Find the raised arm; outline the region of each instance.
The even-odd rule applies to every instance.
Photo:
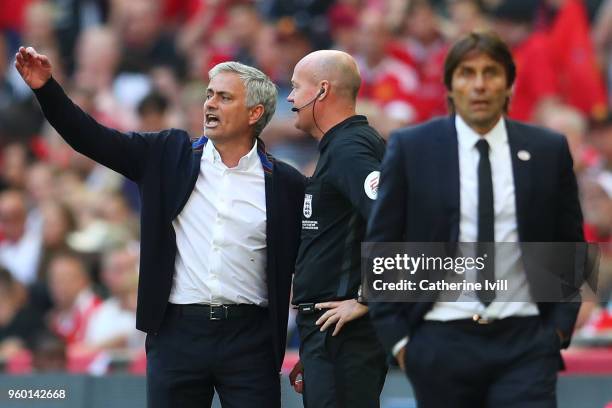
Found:
[[[146,161],[148,148],[155,134],[123,133],[106,127],[100,124],[84,112],[70,100],[61,87],[52,77],[52,64],[47,56],[37,53],[33,47],[20,47],[16,57],[15,66],[22,78],[33,91],[40,104],[45,117],[58,132],[75,150],[137,182],[142,178]]]

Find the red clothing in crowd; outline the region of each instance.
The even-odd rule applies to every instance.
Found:
[[[427,56],[422,62],[418,62],[411,53],[408,47],[401,44],[390,44],[389,49],[389,54],[409,65],[415,69],[418,77],[419,85],[419,89],[418,94],[413,96],[413,103],[414,107],[417,112],[417,122],[425,121],[437,116],[445,115],[447,111],[446,97],[447,93],[443,80],[444,62],[448,49],[447,45],[436,46]]]
[[[85,290],[79,294],[72,308],[68,311],[53,315],[51,322],[51,327],[54,333],[64,339],[67,345],[71,345],[76,343],[83,342],[88,324],[95,310],[102,304],[102,300],[90,290]]]
[[[12,30],[20,32],[23,26],[25,11],[31,0],[2,0],[0,3],[0,30]]]
[[[598,67],[590,33],[587,11],[582,0],[567,0],[556,16],[549,33],[550,41],[550,47],[554,65],[559,81],[560,94],[564,102],[577,108],[590,117],[601,118],[606,114],[606,90],[603,77]]]
[[[558,95],[558,85],[557,81],[558,71],[553,65],[553,61],[547,35],[543,33],[532,33],[529,38],[512,50],[516,66],[517,73],[510,105],[509,116],[513,119],[523,121],[530,121],[539,102],[548,97]]]
[[[415,68],[396,58],[389,55],[374,67],[368,67],[364,60],[358,57],[357,61],[362,78],[362,82],[358,96],[363,99],[372,101],[381,107],[386,114],[392,118],[407,123],[412,123],[419,120],[419,114],[417,110],[418,104],[419,81],[418,74]]]

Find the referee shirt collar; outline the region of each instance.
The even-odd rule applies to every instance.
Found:
[[[348,118],[337,124],[327,131],[323,136],[318,146],[320,153],[324,150],[333,138],[335,134],[341,130],[346,128],[354,124],[368,124],[367,118],[362,115],[355,115]]]

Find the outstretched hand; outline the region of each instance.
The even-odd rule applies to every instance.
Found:
[[[29,87],[33,89],[37,89],[43,86],[48,81],[51,76],[52,68],[49,58],[42,54],[37,53],[33,47],[20,47],[16,57],[15,65],[18,72]]]

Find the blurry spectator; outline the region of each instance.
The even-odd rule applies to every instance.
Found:
[[[123,348],[134,349],[142,349],[144,345],[144,334],[135,328],[138,273],[138,249],[127,246],[107,252],[103,259],[101,278],[102,282],[108,290],[110,295],[92,315],[85,334],[84,345],[95,350]]]
[[[34,371],[38,373],[44,373],[65,372],[67,365],[66,343],[59,337],[50,333],[42,333],[36,340],[32,352],[32,366]]]
[[[390,40],[390,35],[381,14],[374,12],[365,12],[361,14],[357,50],[355,57],[363,80],[359,91],[360,105],[357,110],[364,111],[364,103],[370,103],[382,111],[377,115],[373,112],[368,112],[374,126],[384,135],[388,134],[390,130],[417,121],[419,116],[417,109],[417,95],[420,91],[418,73],[416,68],[390,55],[388,51],[388,44]]]
[[[605,86],[602,73],[597,64],[586,7],[583,0],[564,0],[558,10],[550,30],[549,37],[556,77],[559,82],[560,95],[564,102],[579,109],[589,117],[600,120],[606,116],[608,112]]]
[[[165,98],[168,102],[168,107],[166,117],[167,127],[182,128],[185,120],[185,114],[181,108],[181,96],[184,84],[179,79],[176,75],[173,70],[168,67],[156,67],[151,70],[150,74],[152,82],[152,88]]]
[[[64,62],[69,73],[73,73],[74,55],[74,49],[78,38],[82,32],[91,27],[102,24],[107,18],[109,11],[109,0],[51,0],[55,6],[57,11],[55,15],[55,31],[62,59]],[[99,48],[98,51],[103,52],[106,51]]]
[[[27,208],[25,194],[14,189],[0,193],[0,230],[4,236],[4,240],[0,244],[0,265],[9,270],[16,280],[26,285],[34,282],[37,273],[41,249],[41,237],[37,231],[27,227]]]
[[[123,4],[117,23],[123,48],[122,58],[119,71],[126,72],[147,73],[152,66],[170,66],[177,72],[181,73],[184,69],[184,60],[176,53],[173,36],[163,31],[164,25],[162,18],[162,5],[160,0],[132,0]]]
[[[291,82],[292,69],[301,58],[313,50],[313,45],[310,38],[310,33],[307,27],[298,26],[292,17],[284,17],[277,22],[274,38],[278,54],[278,65],[272,78],[278,86],[278,96],[275,114],[270,123],[262,133],[261,137],[266,144],[271,154],[280,159],[288,162],[299,168],[310,162],[318,153],[315,141],[304,133],[294,128],[295,113],[291,111],[292,105],[285,100],[292,90]]]
[[[13,0],[9,1],[4,1],[0,2],[0,31],[10,31],[14,33],[20,32],[22,28],[25,10],[32,0]]]
[[[596,152],[591,148],[585,144],[585,136],[588,131],[588,121],[582,112],[570,106],[554,104],[543,108],[536,116],[536,123],[565,135],[568,141],[569,147],[574,163],[574,171],[578,175],[588,167],[595,165],[596,157]]]
[[[137,109],[140,123],[138,127],[138,130],[146,132],[160,131],[169,127],[167,121],[168,99],[155,90],[146,96],[140,102]]]
[[[119,83],[115,79],[120,60],[120,45],[116,33],[107,27],[94,27],[82,32],[78,40],[76,51],[76,65],[74,78],[76,87],[71,93],[74,98],[75,95],[89,100],[87,112],[100,122],[108,126],[123,129],[133,128],[136,121],[134,113],[118,100],[115,94],[125,94],[125,90],[117,89]],[[82,100],[76,100],[78,104]]]
[[[28,196],[33,202],[35,206],[37,206],[44,202],[56,198],[56,179],[57,173],[52,166],[44,162],[39,162],[34,163],[28,167],[26,177],[26,188]]]
[[[516,66],[517,75],[510,105],[509,115],[512,119],[524,121],[532,121],[534,113],[544,105],[559,100],[559,91],[557,79],[557,71],[553,64],[553,57],[548,38],[543,32],[533,32],[534,10],[533,0],[502,0],[492,9],[493,28],[511,48]]]
[[[50,261],[56,256],[68,250],[67,239],[68,235],[76,229],[76,222],[74,216],[68,206],[58,201],[49,200],[42,204],[40,209],[42,217],[42,252],[38,276],[40,280],[46,281],[46,274],[49,269]]]
[[[91,317],[101,303],[101,299],[92,292],[89,274],[82,259],[74,254],[65,253],[56,256],[51,260],[48,273],[48,284],[53,306],[50,312],[50,326],[54,333],[60,336],[69,346],[83,341]]]
[[[17,96],[14,84],[9,81],[8,75],[10,58],[9,57],[9,46],[4,35],[0,31],[0,113],[6,109],[11,103],[14,103]]]
[[[27,217],[28,227],[38,231],[42,230],[43,219],[40,206],[43,202],[54,199],[55,193],[55,174],[51,166],[44,162],[35,162],[27,168],[26,177],[26,183],[25,190],[28,200],[29,213]]]
[[[612,238],[612,172],[608,171],[604,171],[583,179],[581,184],[582,190],[582,195],[585,211],[586,237],[589,242],[609,242]]]
[[[227,26],[229,34],[232,36],[232,42],[236,47],[230,59],[240,62],[244,64],[253,66],[259,69],[263,69],[259,63],[256,53],[259,38],[264,29],[264,24],[257,10],[253,4],[239,4],[232,7],[229,12]]]
[[[98,212],[102,219],[118,230],[117,233],[120,237],[126,237],[121,241],[129,239],[136,239],[139,229],[138,219],[129,204],[124,195],[119,192],[108,192],[101,197],[97,202]]]
[[[607,76],[608,92],[608,106],[609,110],[612,110],[612,0],[605,0],[600,7],[600,11],[597,17],[593,31],[594,43],[598,57],[599,63]]]
[[[32,1],[26,9],[25,14],[24,25],[22,35],[22,42],[31,46],[47,50],[58,48],[58,43],[55,34],[55,19],[58,12],[63,10],[55,8],[51,1]]]
[[[5,186],[15,189],[21,189],[25,188],[27,170],[27,166],[30,160],[28,148],[22,143],[13,143],[1,149],[2,156],[0,160],[0,179]]]
[[[357,43],[356,32],[357,32],[359,17],[359,5],[354,2],[348,1],[338,1],[330,8],[328,16],[332,40],[333,44],[331,48],[344,51],[350,54],[354,54],[356,49]]]
[[[204,83],[196,82],[192,82],[187,84],[183,87],[180,102],[180,109],[183,113],[184,121],[183,125],[191,137],[192,138],[197,138],[203,134],[204,124],[203,104],[202,97],[202,91],[205,87]]]
[[[440,25],[440,20],[429,0],[412,0],[408,4],[403,32],[404,36],[400,43],[401,47],[400,53],[393,53],[408,64],[416,68],[419,78],[419,91],[415,106],[418,116],[417,121],[424,121],[432,117],[446,114],[446,91],[443,84],[443,64],[448,46],[441,32]]]
[[[35,338],[44,328],[42,317],[37,311],[28,304],[28,294],[26,288],[20,283],[6,270],[0,267],[0,358],[8,358],[25,348],[31,348]]]
[[[484,15],[480,0],[447,0],[450,24],[446,29],[446,34],[449,38],[456,39],[473,31],[480,31],[488,29],[489,25]]]
[[[595,123],[591,132],[591,142],[600,154],[601,162],[601,168],[607,170],[612,171],[612,113],[610,113],[607,118],[603,121]]]

